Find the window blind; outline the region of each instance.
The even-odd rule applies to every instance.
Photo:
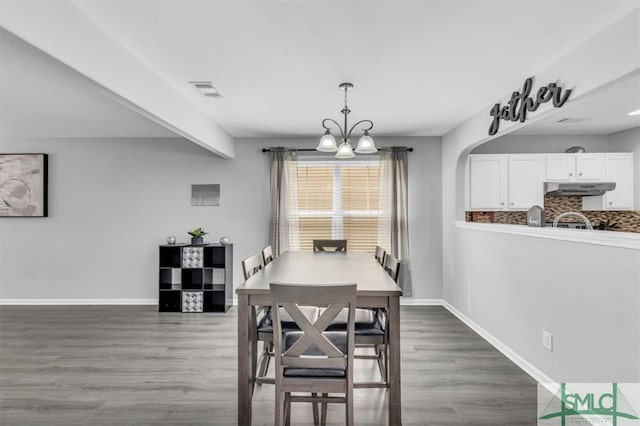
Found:
[[[298,161],[297,173],[298,177],[298,209],[299,235],[295,237],[294,244],[302,250],[312,250],[312,239],[348,239],[348,250],[365,251],[374,254],[376,245],[383,244],[385,239],[378,235],[380,215],[379,208],[380,180],[380,163],[376,160],[366,161]]]

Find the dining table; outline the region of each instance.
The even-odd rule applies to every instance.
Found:
[[[357,308],[377,308],[384,309],[387,315],[388,355],[388,396],[387,401],[388,425],[401,426],[401,386],[400,319],[399,302],[402,291],[398,285],[387,273],[370,253],[356,251],[332,252],[289,251],[283,253],[243,283],[236,289],[238,308],[238,425],[250,426],[252,422],[252,397],[254,393],[257,362],[257,326],[256,311],[259,306],[271,306],[270,283],[281,283],[305,285],[351,283],[357,283]]]

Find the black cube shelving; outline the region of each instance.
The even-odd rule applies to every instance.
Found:
[[[159,304],[158,308],[160,312],[226,312],[231,307],[233,299],[233,281],[232,276],[233,254],[233,245],[208,244],[197,246],[185,244],[159,245]]]

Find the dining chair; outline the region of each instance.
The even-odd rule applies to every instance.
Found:
[[[347,252],[347,240],[343,239],[338,240],[328,239],[313,239],[313,251],[316,252],[332,251],[339,252]],[[334,250],[325,250],[328,248],[332,248]]]
[[[272,249],[271,245],[269,245],[262,250],[262,259],[265,266],[269,264],[274,258]]]
[[[373,382],[365,383],[356,383],[356,387],[376,388],[379,387],[388,387],[388,326],[386,312],[382,309],[372,309],[371,312],[374,322],[362,315],[356,317],[356,347],[370,347],[374,349],[374,355],[359,354],[354,357],[358,358],[371,359],[376,360],[381,375],[383,379],[382,383]],[[396,283],[398,279],[399,261],[394,257],[382,250],[384,262],[383,267]],[[375,253],[378,254],[378,246]]]
[[[314,424],[318,425],[318,403],[322,406],[320,424],[326,424],[327,403],[345,403],[345,423],[350,426],[354,423],[353,404],[353,362],[355,342],[355,326],[356,284],[320,285],[306,285],[270,283],[274,331],[275,373],[275,426],[290,425],[291,411],[291,402],[309,402],[313,404]],[[345,330],[329,332],[328,327],[337,316],[343,313],[346,308],[347,315],[347,325]],[[314,319],[310,318],[301,310],[301,306],[323,308],[323,312]],[[290,331],[284,322],[282,312],[292,319],[300,330]],[[344,394],[338,397],[330,394]],[[306,395],[299,395],[300,391]]]
[[[245,281],[263,268],[262,258],[260,254],[250,256],[242,261],[242,268]]]
[[[384,264],[384,259],[386,252],[382,247],[376,245],[375,254],[374,256],[375,258],[382,267]]]
[[[373,347],[375,355],[357,355],[358,358],[376,359],[385,388],[389,386],[388,377],[388,323],[385,309],[375,309],[374,314],[377,322],[375,327],[365,327],[356,337],[356,342],[360,345]],[[400,263],[396,258],[385,252],[383,267],[392,279],[397,283],[398,279]],[[381,387],[381,384],[375,383],[365,384],[357,387]]]
[[[270,327],[264,327],[265,323],[270,322],[270,306],[257,306],[253,315],[258,326],[257,340],[263,342],[263,349],[259,357],[258,363],[259,367],[256,376],[256,384],[260,385],[265,382],[270,382],[270,380],[265,378],[267,373],[271,357],[273,356],[273,333]],[[242,268],[245,281],[263,268],[263,258],[261,254],[256,254],[247,258],[242,261]]]
[[[394,281],[397,283],[398,279],[400,263],[397,259],[389,254],[385,254],[385,259],[383,265],[384,268]]]

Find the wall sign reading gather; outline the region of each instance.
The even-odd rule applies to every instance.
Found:
[[[532,112],[537,110],[541,104],[551,101],[556,108],[561,107],[566,103],[572,91],[571,89],[564,90],[555,83],[550,83],[546,86],[540,87],[537,92],[535,98],[528,96],[531,92],[533,83],[533,78],[526,78],[521,92],[515,91],[505,106],[501,107],[500,103],[496,103],[492,108],[489,113],[493,120],[488,130],[489,135],[494,135],[498,132],[500,120],[508,120],[513,122],[517,121],[524,122],[528,111]]]

